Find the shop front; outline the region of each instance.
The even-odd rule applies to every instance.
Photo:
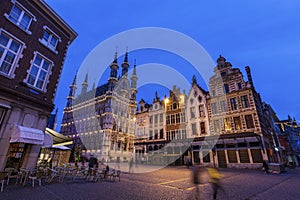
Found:
[[[11,130],[11,134],[8,155],[5,167],[10,167],[18,169],[21,168],[26,168],[31,169],[35,168],[35,164],[38,157],[38,154],[40,150],[41,146],[44,142],[44,133],[42,130],[16,125],[14,125]]]
[[[45,133],[45,137],[44,142],[40,151],[37,163],[37,166],[45,167],[49,167],[51,168],[56,166],[60,166],[69,163],[69,159],[71,154],[71,149],[63,145],[69,145],[73,144],[73,143],[72,139],[65,136],[51,129],[47,128],[46,127]]]

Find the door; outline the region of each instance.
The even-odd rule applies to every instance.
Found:
[[[227,168],[227,166],[225,152],[224,150],[218,150],[217,152],[218,164],[220,168]]]

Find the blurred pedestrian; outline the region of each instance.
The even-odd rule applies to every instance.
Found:
[[[133,173],[133,163],[134,165],[133,161],[133,157],[131,157],[129,164],[129,173]]]
[[[91,155],[91,157],[89,159],[89,169],[97,169],[98,167],[98,162],[97,158],[93,155]]]
[[[216,199],[217,197],[217,193],[220,188],[224,193],[225,193],[224,189],[221,186],[220,181],[223,176],[223,175],[220,174],[217,169],[209,167],[207,169],[208,174],[210,178],[210,182],[212,186],[213,192],[213,199]]]
[[[265,172],[265,173],[269,173],[269,166],[267,161],[265,160],[263,160],[263,165]]]
[[[192,166],[191,158],[187,157],[186,160],[186,165],[188,169],[191,165]]]
[[[196,190],[196,198],[197,200],[200,199],[200,192],[199,188],[200,180],[200,173],[201,169],[200,166],[194,165],[194,167],[192,169],[192,180],[195,186]]]

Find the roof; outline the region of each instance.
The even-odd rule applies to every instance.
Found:
[[[72,42],[78,35],[61,17],[43,0],[34,0],[35,3],[44,11],[53,19],[61,26],[63,30],[67,32],[70,36],[70,42]]]
[[[53,140],[53,146],[60,146],[73,144],[73,142],[72,138],[67,137],[51,129],[47,128],[46,128],[45,132],[51,136]]]

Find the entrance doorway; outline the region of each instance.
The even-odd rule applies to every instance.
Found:
[[[218,150],[217,153],[218,160],[218,164],[220,168],[227,168],[227,166],[225,152],[224,150]]]

